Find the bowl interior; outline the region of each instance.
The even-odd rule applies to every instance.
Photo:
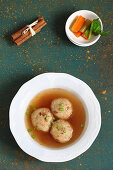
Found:
[[[75,18],[81,15],[87,19],[91,20],[92,21],[95,19],[99,18],[99,19],[101,26],[101,27],[103,31],[103,26],[100,18],[93,12],[86,10],[79,10],[81,11],[74,12],[68,19],[66,23],[65,29],[66,31],[67,36],[71,42],[77,45],[82,46],[88,46],[94,44],[100,37],[100,35],[96,36],[92,35],[90,40],[86,40],[82,37],[81,36],[77,38],[70,30],[69,28],[71,24]]]
[[[47,162],[62,162],[70,160],[76,157],[86,151],[91,145],[95,139],[100,129],[101,121],[100,111],[100,107],[99,103],[94,94],[88,85],[82,81],[70,75],[63,73],[45,73],[34,78],[29,81],[22,86],[12,101],[10,108],[10,116],[9,114],[10,122],[10,128],[13,135],[17,143],[23,151],[32,156],[40,160]],[[26,129],[24,119],[25,112],[27,107],[29,103],[38,92],[50,88],[60,88],[68,90],[76,94],[80,97],[83,102],[84,106],[86,110],[86,122],[84,130],[82,134],[78,140],[77,140],[72,144],[64,148],[55,149],[47,148],[41,145],[31,138]]]

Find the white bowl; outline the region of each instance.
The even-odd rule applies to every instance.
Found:
[[[99,18],[100,24],[101,24],[101,28],[103,31],[103,27],[102,22],[98,15],[91,11],[87,10],[80,10],[75,12],[71,15],[70,15],[66,22],[65,28],[66,34],[70,41],[75,44],[79,46],[86,47],[86,46],[90,46],[97,42],[99,40],[100,36],[101,35],[96,36],[92,35],[90,40],[86,40],[82,37],[81,36],[77,38],[70,30],[69,28],[72,22],[76,17],[81,15],[87,19],[91,20],[92,21],[95,19]]]
[[[98,101],[90,87],[85,83],[79,79],[72,76],[68,74],[62,73],[45,73],[35,77],[24,84],[19,90],[13,99],[11,105],[10,104],[9,119],[10,129],[17,143],[22,150],[28,154],[42,161],[49,162],[63,162],[68,161],[78,156],[84,152],[91,146],[98,134],[101,126],[101,115],[100,106]],[[72,144],[66,147],[57,149],[48,148],[41,145],[31,138],[26,129],[24,119],[26,109],[28,105],[35,95],[41,91],[49,88],[61,88],[69,90],[76,94],[80,97],[83,102],[86,112],[86,122],[83,133],[81,135],[77,141],[76,141]]]

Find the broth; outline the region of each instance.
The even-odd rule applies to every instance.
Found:
[[[83,105],[81,101],[78,96],[77,96],[71,92],[63,89],[58,88],[54,88],[52,89],[48,89],[41,92],[36,95],[30,103],[27,109],[27,112],[25,112],[30,114],[26,115],[25,116],[25,120],[26,128],[30,130],[29,134],[41,145],[43,145],[47,147],[54,148],[58,148],[66,146],[72,143],[77,139],[78,139],[83,131],[85,123],[86,117],[85,110]],[[73,132],[72,137],[69,142],[64,143],[60,143],[58,142],[51,136],[50,132],[45,132],[37,130],[35,130],[32,124],[31,119],[31,115],[33,111],[33,108],[37,108],[46,107],[50,109],[51,101],[57,98],[62,98],[67,98],[72,104],[73,110],[72,114],[67,120],[71,125],[73,129]],[[29,109],[30,107],[32,109]],[[28,111],[29,110],[29,113]],[[57,118],[56,119],[57,121]]]

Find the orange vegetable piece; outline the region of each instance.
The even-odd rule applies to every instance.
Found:
[[[85,21],[85,18],[81,16],[79,16],[74,24],[73,23],[72,30],[74,32],[78,32],[81,28],[83,25]]]
[[[85,30],[84,33],[83,32],[81,36],[87,40],[89,38],[85,36]],[[88,36],[89,36],[89,35],[88,34]]]
[[[87,40],[89,36],[89,32],[88,34],[88,37],[85,36],[85,32],[84,30],[84,33],[81,34],[81,36]],[[93,35],[92,33],[91,35]]]
[[[78,38],[82,33],[80,32],[75,33],[77,32],[73,32],[76,37]]]

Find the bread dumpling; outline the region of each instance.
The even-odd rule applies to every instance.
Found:
[[[68,121],[64,120],[57,120],[57,122],[56,120],[51,128],[50,133],[55,140],[61,143],[63,143],[67,142],[71,139],[72,135],[73,129]]]
[[[72,113],[72,105],[70,101],[68,99],[64,98],[59,98],[54,100],[53,100],[51,104],[51,110],[54,115],[58,118],[63,119],[68,119]]]
[[[45,131],[43,132],[48,132],[52,121],[53,120],[53,116],[49,109],[47,108],[40,108],[38,109],[32,113],[31,118],[32,123],[34,127],[38,130]]]

